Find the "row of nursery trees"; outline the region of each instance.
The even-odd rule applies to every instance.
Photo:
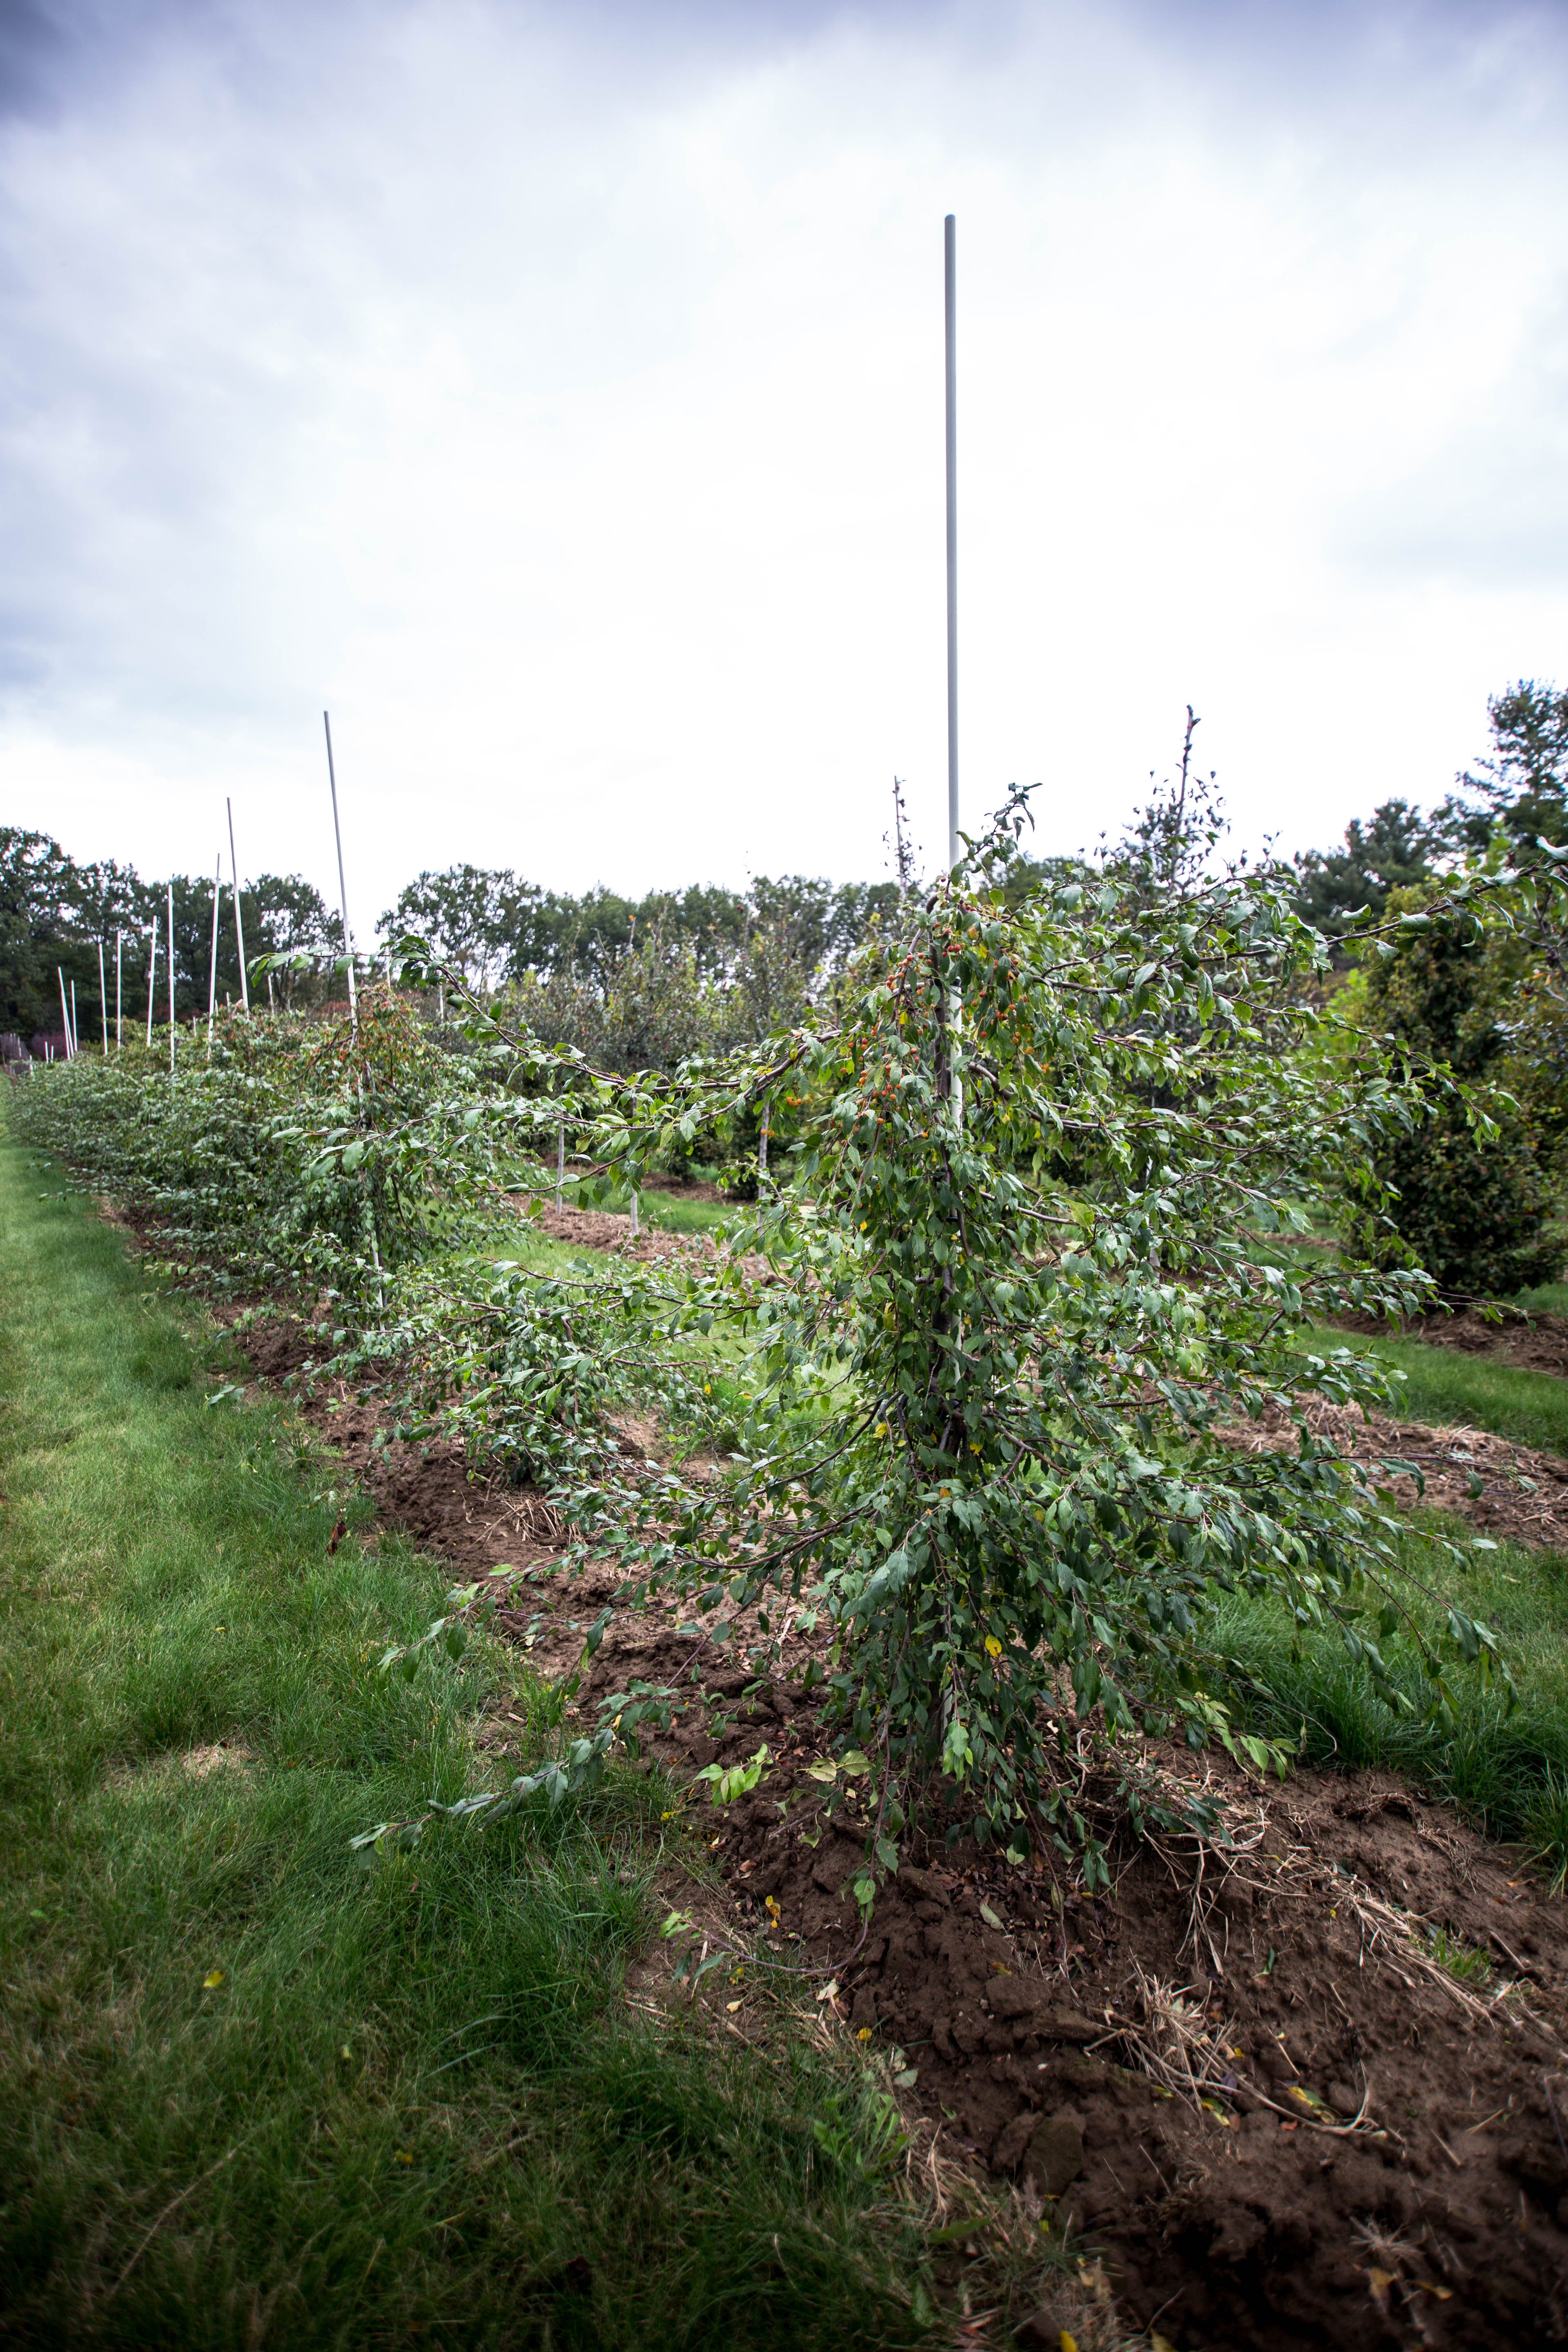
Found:
[[[1214,1598],[1235,1588],[1284,1599],[1302,1625],[1332,1626],[1390,1706],[1447,1711],[1454,1663],[1496,1672],[1491,1633],[1456,1607],[1434,1643],[1413,1611],[1395,1525],[1365,1473],[1307,1428],[1304,1397],[1382,1399],[1385,1374],[1348,1348],[1315,1354],[1302,1334],[1343,1312],[1409,1313],[1434,1287],[1400,1237],[1391,1171],[1435,1129],[1482,1153],[1512,1148],[1493,1062],[1477,1078],[1429,1047],[1408,1009],[1458,968],[1511,975],[1506,1055],[1564,1017],[1560,845],[1498,831],[1344,925],[1354,976],[1337,987],[1331,944],[1299,914],[1300,876],[1224,862],[1212,798],[1184,770],[1112,858],[1086,874],[1026,861],[1027,796],[1015,793],[954,875],[911,895],[800,1017],[755,1042],[628,1074],[544,1037],[418,935],[392,943],[404,989],[445,989],[468,1050],[447,1052],[396,987],[362,995],[357,1023],[233,1023],[177,1078],[138,1054],[37,1072],[13,1097],[28,1135],[161,1221],[170,1261],[249,1293],[267,1286],[317,1314],[320,1359],[396,1398],[403,1429],[457,1434],[476,1465],[545,1491],[575,1531],[578,1557],[619,1567],[619,1607],[673,1591],[716,1642],[754,1605],[759,1665],[802,1622],[827,1630],[826,1656],[806,1671],[876,1792],[858,1892],[868,1904],[917,1809],[1005,1847],[1069,1855],[1098,1874],[1093,1791],[1114,1783],[1140,1818],[1201,1820],[1201,1807],[1153,1776],[1138,1742],[1172,1727],[1231,1741]],[[756,1255],[559,1274],[497,1255],[497,1220],[551,1190],[560,1136],[624,1186],[710,1135],[715,1150],[767,1114],[771,1178],[742,1236]],[[671,1705],[669,1691],[633,1687],[545,1773],[460,1809],[481,1820],[560,1790]],[[630,1407],[723,1461],[716,1475],[627,1461],[613,1423]],[[1281,1399],[1300,1423],[1298,1450],[1251,1454],[1226,1443],[1226,1425]],[[388,1667],[467,1638],[461,1592],[419,1642],[389,1649]],[[375,1831],[367,1855],[441,1827],[436,1807]],[[1342,1204],[1341,1251],[1302,1247],[1321,1202]]]
[[[619,1067],[671,1066],[689,1052],[755,1036],[797,1013],[877,929],[888,929],[912,880],[900,829],[900,881],[838,886],[804,876],[755,878],[744,892],[706,884],[631,898],[599,887],[579,897],[547,890],[511,873],[464,865],[421,874],[379,918],[379,943],[417,933],[482,997],[505,988],[522,992],[529,1025],[554,1041],[574,1042]],[[1424,890],[1491,843],[1568,837],[1568,695],[1523,680],[1491,702],[1491,751],[1429,814],[1393,798],[1349,826],[1342,848],[1303,854],[1279,876],[1297,912],[1331,940],[1336,970],[1349,962],[1348,923],[1359,908],[1384,914],[1394,893]],[[149,925],[163,919],[169,882],[150,882],[112,860],[79,865],[46,834],[0,827],[0,1029],[25,1036],[58,1025],[58,968],[77,988],[84,1038],[99,1029],[99,950],[111,968],[117,935],[128,941],[125,971],[144,999]],[[296,1001],[314,1002],[342,948],[342,921],[302,877],[262,875],[241,887],[241,919],[249,955],[289,958],[273,982]],[[174,876],[176,1008],[181,1018],[206,1011],[214,884],[209,877]],[[1100,859],[1050,860],[1050,874],[1080,878],[1131,855],[1163,856],[1144,819]],[[226,898],[217,944],[218,1002],[241,997],[236,924]],[[1159,822],[1167,824],[1208,803],[1200,782],[1189,776],[1186,800],[1177,788]],[[1022,859],[1016,888],[1048,868]]]
[[[1342,988],[1345,1016],[1404,1039],[1415,1066],[1442,1065],[1487,1094],[1494,1126],[1479,1139],[1466,1098],[1447,1097],[1403,1143],[1386,1145],[1381,1171],[1398,1192],[1398,1229],[1447,1296],[1507,1296],[1553,1276],[1568,1252],[1557,1209],[1568,1173],[1568,1057],[1554,1003],[1515,939],[1500,931],[1426,938],[1390,965],[1356,949],[1362,918],[1417,915],[1457,872],[1568,841],[1568,693],[1522,680],[1491,701],[1489,751],[1429,814],[1394,798],[1348,827],[1342,848],[1260,868],[1330,946],[1330,969],[1314,985]],[[418,877],[380,919],[379,940],[420,937],[465,989],[548,1045],[574,1045],[606,1071],[661,1069],[756,1043],[827,1004],[868,941],[895,940],[913,877],[905,862],[899,883],[838,886],[804,877],[755,880],[745,894],[708,886],[628,899],[600,887],[576,898],[468,865]],[[58,969],[78,990],[79,1035],[100,1035],[99,950],[130,936],[127,1005],[144,1013],[147,928],[166,890],[110,862],[80,867],[46,835],[0,828],[0,1030],[41,1040],[59,1026]],[[1098,859],[1013,860],[1006,887],[1012,901],[1048,882],[1092,885],[1100,875],[1193,876],[1224,854],[1211,782],[1192,772],[1191,730],[1180,776]],[[270,963],[270,993],[287,1006],[321,1003],[342,950],[341,922],[301,877],[264,876],[240,893],[247,949]],[[182,1017],[206,1010],[212,881],[174,877],[176,1008]],[[706,1133],[675,1164],[718,1163],[745,1192],[759,1135],[744,1130],[721,1153]],[[241,996],[233,909],[225,906],[216,979],[220,1003]]]

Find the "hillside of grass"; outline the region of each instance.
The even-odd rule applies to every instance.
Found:
[[[349,1851],[353,1833],[476,1786],[478,1703],[501,1673],[537,1754],[555,1738],[559,1702],[481,1643],[409,1685],[374,1674],[381,1644],[423,1628],[445,1580],[401,1541],[330,1538],[348,1497],[279,1401],[237,1402],[215,1338],[186,1322],[59,1177],[9,1144],[0,1149],[0,1516],[4,1528],[0,1758],[0,2308],[15,2345],[688,2347],[903,2346],[928,2336],[918,2221],[854,2071],[795,2039],[757,2048],[647,2019],[620,1998],[624,1970],[652,1934],[666,1793],[614,1769],[599,1791],[479,1835],[455,1829],[366,1872]]]

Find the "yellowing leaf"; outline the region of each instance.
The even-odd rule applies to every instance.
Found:
[[[396,2155],[396,2161],[405,2166],[411,2166],[414,2159],[412,2150],[397,2150]]]
[[[1150,2342],[1152,2352],[1174,2352],[1174,2348],[1167,2338],[1156,2331],[1151,2331]]]
[[[743,2004],[738,2000],[726,2003],[726,2010],[728,2013],[732,2014],[739,2011]]]
[[[220,1969],[213,1969],[203,1980],[203,1990],[216,1989],[225,1982],[225,1971]]]
[[[987,1903],[983,1901],[979,1906],[980,1915],[984,1922],[994,1929],[1004,1930],[1004,1922]]]
[[[1076,2338],[1065,2328],[1060,2331],[1058,2352],[1079,2352]]]
[[[1002,1654],[1003,1644],[994,1635],[987,1635],[984,1646],[988,1655],[994,1659]]]

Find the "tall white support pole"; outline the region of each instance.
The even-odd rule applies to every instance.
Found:
[[[232,815],[232,800],[228,798],[226,802],[230,843],[234,908],[240,971],[243,1009],[247,1014],[249,1011],[248,986]]]
[[[216,1016],[216,982],[221,901],[221,849],[216,863],[209,970],[208,1045],[212,1043]]]
[[[65,1035],[67,1060],[72,1058],[71,1051],[70,1021],[62,968],[57,965],[57,975],[58,980],[62,1010],[62,1024]]]
[[[563,1207],[565,1160],[565,1123],[563,1118],[558,1123],[557,1144],[557,1165],[556,1202],[558,1209]]]
[[[116,952],[116,1053],[122,1052],[123,1039],[122,993],[122,963],[123,932],[117,929]]]
[[[154,915],[150,929],[150,954],[148,1005],[146,1029],[147,1049],[151,1050],[154,1001],[155,975],[158,933],[158,918]]]
[[[98,944],[100,981],[100,1015],[102,1033],[102,1049],[106,1059],[109,1050],[107,1012],[107,992],[105,961],[102,940],[100,936]]]
[[[351,1019],[351,1034],[357,1043],[357,998],[353,942],[348,913],[338,803],[329,713],[324,710],[323,715],[335,840],[340,879],[340,899],[347,967]]]
[[[959,861],[958,692],[956,420],[956,298],[955,216],[949,215],[944,221],[945,422],[947,688],[948,765],[948,844],[950,873]]]
[[[174,899],[172,882],[168,885],[167,906],[168,942],[168,990],[171,1081],[174,1078],[175,1067],[176,1021],[175,1013],[175,966],[174,950]]]

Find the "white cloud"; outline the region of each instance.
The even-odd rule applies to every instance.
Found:
[[[1321,841],[1389,790],[1431,798],[1479,744],[1486,692],[1519,674],[1567,675],[1562,321],[1568,247],[1553,24],[1520,13],[1277,15],[1278,40],[1259,46],[1257,14],[1031,7],[773,19],[436,5],[167,14],[117,47],[89,41],[63,87],[0,135],[5,813],[93,853],[202,866],[233,790],[249,864],[331,871],[319,710],[332,706],[359,926],[420,866],[473,856],[565,886],[878,868],[895,768],[934,849],[942,809],[940,217],[960,218],[963,701],[966,807],[991,806],[1009,779],[1043,777],[1041,838],[1066,847],[1117,822],[1194,700],[1242,831]]]

